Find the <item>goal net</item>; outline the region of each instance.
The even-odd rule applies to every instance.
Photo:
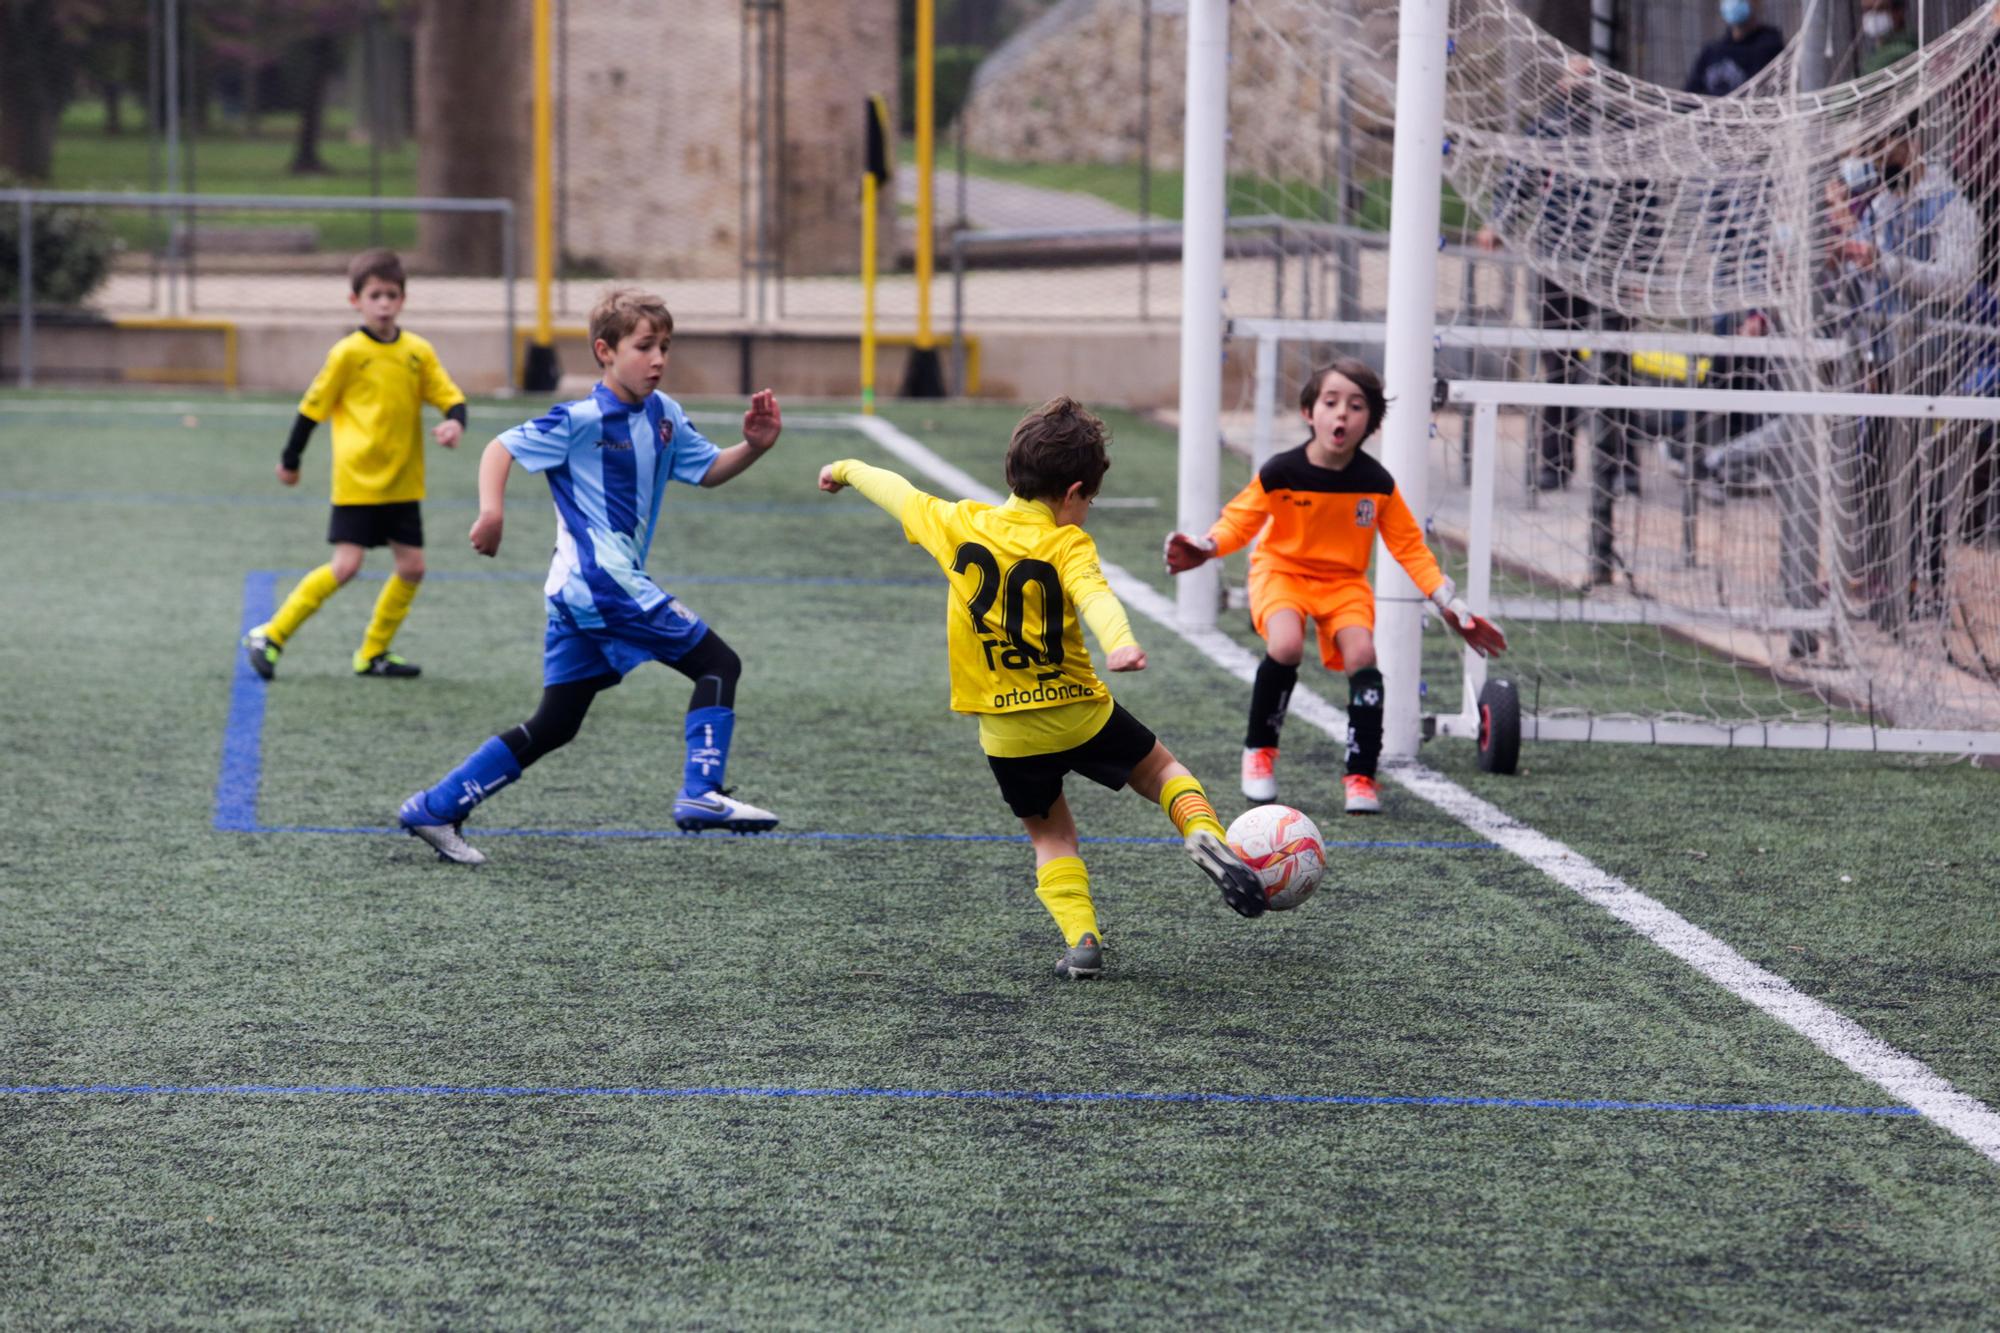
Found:
[[[1453,562],[1472,560],[1513,648],[1496,670],[1516,680],[1531,736],[1991,751],[2000,739],[2000,13],[1988,0],[1898,62],[1862,75],[1848,9],[1810,0],[1784,52],[1730,96],[1696,96],[1634,78],[1562,45],[1505,0],[1452,0],[1446,78],[1436,371],[1458,387],[1432,416],[1426,524]],[[1301,442],[1295,395],[1308,369],[1339,351],[1379,358],[1389,291],[1383,186],[1395,109],[1396,16],[1358,0],[1236,0],[1231,21],[1229,211],[1286,219],[1276,236],[1285,264],[1230,274],[1225,303],[1233,368],[1223,434],[1258,457]],[[1425,657],[1429,707],[1463,710],[1461,677],[1441,635]]]

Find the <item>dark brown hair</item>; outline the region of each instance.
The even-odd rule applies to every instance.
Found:
[[[401,291],[406,289],[406,274],[399,257],[391,250],[378,248],[365,251],[355,257],[348,266],[348,276],[352,293],[359,296],[371,278],[395,285]]]
[[[1005,475],[1011,493],[1025,499],[1057,500],[1066,495],[1072,485],[1081,483],[1085,497],[1095,496],[1110,465],[1106,448],[1110,434],[1102,421],[1071,397],[1061,396],[1026,414],[1016,425],[1006,454]]]
[[[1337,374],[1347,379],[1362,391],[1369,413],[1369,424],[1357,445],[1363,443],[1379,429],[1386,411],[1386,400],[1381,379],[1364,361],[1350,357],[1341,357],[1314,370],[1305,380],[1299,396],[1299,405],[1302,412],[1310,413],[1324,386],[1324,382],[1330,375]]]
[[[673,319],[662,297],[635,288],[622,288],[608,291],[590,312],[589,327],[593,350],[600,339],[614,349],[643,322],[651,324],[664,338],[673,334]]]

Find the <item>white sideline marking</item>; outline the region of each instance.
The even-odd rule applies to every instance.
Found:
[[[1798,1032],[1824,1052],[2000,1165],[2000,1115],[1911,1057],[1749,959],[1656,900],[1624,883],[1565,845],[1529,827],[1435,771],[1415,762],[1386,767],[1384,775],[1472,830],[1510,852],[1617,919],[1743,1001]],[[1176,635],[1243,682],[1253,679],[1257,658],[1220,632],[1182,629],[1173,602],[1123,569],[1105,562],[1103,572],[1122,601]],[[997,503],[1001,497],[885,420],[856,416],[852,427],[936,482],[970,498]],[[1340,741],[1345,739],[1345,714],[1302,686],[1294,688],[1290,711]]]

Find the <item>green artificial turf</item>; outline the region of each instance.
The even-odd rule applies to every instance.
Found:
[[[1280,778],[1331,841],[1327,885],[1298,912],[1245,923],[1223,908],[1144,801],[1072,782],[1079,822],[1085,848],[1112,953],[1104,982],[1069,986],[1050,975],[1059,944],[967,721],[945,711],[943,592],[928,561],[864,498],[815,492],[818,465],[840,455],[892,461],[857,433],[791,427],[772,456],[718,491],[672,487],[651,567],[744,656],[731,784],[784,818],[785,839],[584,836],[668,831],[687,684],[651,666],[599,700],[579,737],[479,810],[466,832],[493,860],[469,872],[388,831],[397,802],[535,706],[550,510],[540,480],[516,473],[499,560],[468,550],[477,447],[430,457],[428,581],[396,646],[426,669],[419,682],[355,681],[346,669],[378,584],[349,586],[293,639],[263,700],[257,823],[354,832],[223,831],[214,822],[247,575],[272,570],[277,594],[323,556],[326,439],[316,439],[297,492],[270,476],[293,406],[126,400],[65,416],[56,397],[0,396],[0,557],[5,563],[6,764],[0,764],[0,1085],[342,1086],[364,1092],[0,1093],[0,1324],[860,1325],[1981,1326],[2000,1297],[2000,1167],[1921,1117],[1464,1105],[767,1095],[788,1090],[1049,1094],[1132,1093],[1892,1106],[1891,1096],[1391,782],[1381,820],[1338,814],[1339,743],[1293,721]],[[1999,1100],[1992,774],[1887,757],[1529,745],[1518,777],[1479,774],[1464,742],[1434,742],[1423,758],[1992,1103]],[[1246,691],[1172,633],[1138,620],[1151,665],[1113,688],[1199,774],[1230,818]],[[1156,551],[1172,509],[1172,437],[1121,414],[1106,496],[1156,499],[1157,510],[1099,507],[1090,521],[1107,558],[1165,589]],[[1016,409],[896,406],[893,421],[991,485]],[[474,442],[539,404],[474,404]],[[422,1095],[409,1087],[544,1090]],[[677,1096],[556,1095],[621,1087]]]

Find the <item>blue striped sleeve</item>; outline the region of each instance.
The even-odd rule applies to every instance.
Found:
[[[516,461],[529,471],[538,472],[545,471],[567,461],[575,433],[574,425],[568,405],[557,405],[544,415],[508,430],[499,437]]]
[[[671,478],[687,484],[699,485],[721,450],[693,427],[680,405],[662,394],[667,420],[672,424],[672,433],[668,443],[668,471]]]

